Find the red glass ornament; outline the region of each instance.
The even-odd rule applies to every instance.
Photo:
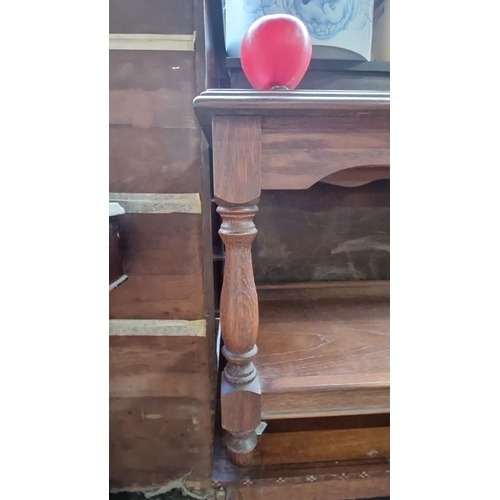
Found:
[[[256,89],[263,90],[275,87],[285,87],[291,90],[295,89],[302,79],[309,65],[312,54],[312,41],[307,29],[303,22],[294,16],[283,14],[274,14],[261,17],[252,24],[243,37],[241,48],[241,62],[243,70],[250,84]]]

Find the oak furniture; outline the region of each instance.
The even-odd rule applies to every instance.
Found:
[[[213,151],[213,177],[214,195],[222,221],[219,233],[227,250],[220,306],[221,327],[224,344],[222,351],[227,361],[221,384],[221,425],[227,432],[226,444],[232,461],[237,465],[249,465],[257,440],[257,429],[262,420],[311,418],[368,414],[387,414],[389,410],[389,281],[303,283],[255,286],[252,264],[251,246],[258,232],[253,222],[262,190],[305,190],[320,181],[349,187],[389,178],[389,140],[390,92],[350,91],[289,91],[207,90],[194,100],[195,111]]]

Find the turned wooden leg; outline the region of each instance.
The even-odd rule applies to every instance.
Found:
[[[228,432],[226,443],[232,461],[237,465],[247,465],[257,442],[257,435],[255,431],[261,420],[261,406],[260,385],[256,369],[252,360],[257,352],[256,340],[258,331],[258,303],[252,266],[251,245],[257,233],[253,218],[258,209],[254,206],[225,207],[219,206],[217,210],[223,221],[219,232],[226,248],[225,266],[220,308],[221,326],[224,345],[222,352],[228,362],[223,372],[221,387],[221,407],[222,427]]]

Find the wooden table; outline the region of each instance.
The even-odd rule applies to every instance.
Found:
[[[224,346],[222,351],[228,362],[223,373],[221,388],[221,407],[222,425],[228,434],[227,445],[232,461],[239,466],[248,464],[257,442],[256,429],[262,420],[381,413],[389,412],[389,282],[337,282],[255,286],[252,264],[251,245],[258,232],[253,222],[262,189],[306,189],[319,181],[345,186],[359,186],[375,180],[389,178],[390,92],[208,90],[194,100],[195,111],[213,150],[213,172],[214,194],[223,221],[219,232],[226,248],[226,259],[220,309]]]

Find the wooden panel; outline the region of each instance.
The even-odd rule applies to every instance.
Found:
[[[196,82],[193,76],[195,55],[183,52],[111,51],[110,56],[110,137],[109,141],[110,155],[110,191],[144,193],[192,193],[201,191],[201,164],[200,135],[193,112],[192,100],[196,93]]]
[[[213,154],[214,196],[223,203],[238,204],[251,203],[260,196],[261,184],[261,128],[260,117],[230,117],[220,116],[213,119]]]
[[[191,214],[126,214],[121,217],[121,233],[123,244],[123,262],[124,272],[129,276],[128,280],[110,294],[110,317],[120,319],[199,319],[205,317],[203,278],[201,220],[199,215]]]
[[[262,399],[262,419],[267,420],[279,418],[315,418],[334,415],[341,416],[382,414],[390,411],[389,373],[385,373],[375,380],[373,376],[355,380],[351,377],[344,379],[329,379],[328,383],[340,385],[344,384],[352,386],[345,389],[305,389],[299,392],[294,392],[296,387],[290,387],[290,393],[283,388],[282,392],[268,392]],[[299,383],[306,383],[325,382],[325,379],[303,379]],[[361,385],[374,386],[372,387],[356,387],[355,384]]]
[[[173,89],[153,91],[145,91],[140,89],[132,88],[125,90],[111,90],[109,96],[109,113],[111,125],[120,125],[144,127],[183,128],[195,128],[194,114],[187,101],[190,96],[189,92],[179,93]]]
[[[190,97],[192,106],[192,100],[196,92],[195,88],[196,84],[193,76],[194,72],[195,54],[183,52],[141,51],[110,51],[109,56],[110,71],[109,78],[110,90],[140,89],[146,91],[156,91],[164,89],[175,93],[176,97],[186,102]]]
[[[109,7],[109,33],[141,33],[160,34],[165,33],[188,34],[192,34],[194,30],[193,13],[193,0],[110,0]]]
[[[110,382],[109,389],[110,397],[134,398],[145,397],[189,397],[199,399],[206,398],[207,380],[201,381],[201,377],[206,375],[205,371],[207,366],[206,355],[199,357],[206,345],[205,337],[147,336],[110,336]]]
[[[390,431],[388,426],[379,428],[371,428],[311,431],[280,433],[264,433],[259,440],[252,464],[279,465],[320,462],[363,459],[368,459],[372,457],[389,457],[390,449]]]
[[[112,491],[159,487],[186,475],[186,485],[199,488],[209,485],[211,475],[212,411],[214,405],[215,367],[212,303],[204,298],[204,279],[211,283],[210,272],[203,269],[203,258],[210,260],[209,252],[203,252],[202,224],[207,227],[204,207],[201,214],[125,214],[123,228],[125,265],[130,275],[130,279],[110,294],[110,314],[121,325],[110,338],[110,484]],[[110,0],[110,33],[167,34],[197,35],[196,52],[128,51],[110,51],[110,191],[118,193],[201,194],[203,207],[209,203],[210,195],[202,194],[202,155],[201,134],[193,114],[192,100],[197,92],[198,79],[203,80],[203,18],[194,20],[194,0]],[[206,337],[177,336],[186,325],[179,330],[172,327],[171,317],[206,323]],[[156,336],[144,335],[145,329],[142,318],[152,321],[146,323]],[[129,318],[141,328],[124,327],[123,318]],[[144,212],[144,206],[134,205],[138,212]],[[165,318],[170,326],[166,337]]]
[[[360,166],[388,165],[390,140],[389,127],[389,111],[385,110],[364,113],[344,112],[331,117],[298,117],[293,120],[277,117],[264,118],[262,122],[262,189],[305,189],[330,174],[349,168]]]
[[[390,278],[390,230],[389,181],[379,181],[373,184],[356,188],[347,188],[318,184],[305,191],[263,191],[255,221],[258,232],[253,248],[253,261],[256,283],[265,283],[349,280],[382,280]]]
[[[135,51],[111,51],[109,55],[110,61],[110,111],[109,120],[111,125],[132,125],[142,127],[170,127],[193,128],[197,126],[192,105],[192,101],[196,93],[195,82],[193,77],[195,56],[191,53],[181,52]]]
[[[204,313],[205,306],[203,296],[203,277],[198,273],[180,276],[176,275],[153,275],[131,276],[110,294],[109,317],[119,319],[176,319],[180,318],[190,320],[199,319]]]
[[[202,241],[200,216],[195,214],[126,214],[121,217],[121,235],[123,243],[123,263],[125,272],[130,276],[145,275],[175,275],[179,276],[202,273]]]
[[[262,418],[293,418],[308,416],[365,413],[387,413],[389,409],[389,282],[374,283],[375,290],[372,296],[367,292],[371,284],[362,282],[358,284],[331,284],[332,296],[324,299],[325,286],[317,287],[310,285],[301,289],[301,296],[297,298],[298,286],[293,286],[290,298],[286,286],[275,287],[281,291],[281,299],[266,300],[266,289],[259,291],[260,324],[258,341],[259,351],[255,360],[262,388]],[[353,299],[351,291],[359,285],[361,294]],[[385,296],[380,293],[380,287],[385,287]],[[343,298],[345,289],[349,293]]]
[[[195,337],[129,337],[113,336],[110,340],[110,488],[114,489],[158,486],[189,473],[188,478],[209,482],[211,456],[210,442],[212,433],[209,394],[209,381],[205,338]]]
[[[287,118],[293,123],[298,116],[313,120],[319,117],[336,117],[352,115],[356,115],[358,123],[366,119],[372,122],[372,115],[379,113],[387,116],[385,122],[387,126],[390,106],[390,92],[356,91],[278,91],[218,90],[210,89],[195,98],[193,102],[197,116],[208,140],[212,139],[212,118],[219,116],[230,116],[234,118],[240,116],[271,117]],[[370,163],[363,163],[360,165],[370,165]]]
[[[259,298],[267,303],[271,301],[280,301],[287,300],[291,301],[328,299],[333,300],[351,300],[362,301],[369,300],[373,302],[377,301],[388,301],[390,297],[390,285],[388,281],[376,281],[348,281],[332,283],[328,282],[316,283],[289,283],[285,285],[266,284],[258,286]]]
[[[110,163],[109,168],[110,182],[109,191],[114,192],[159,193],[188,193],[201,192],[201,161],[197,147],[199,137],[194,129],[145,128],[133,127],[110,127]]]

